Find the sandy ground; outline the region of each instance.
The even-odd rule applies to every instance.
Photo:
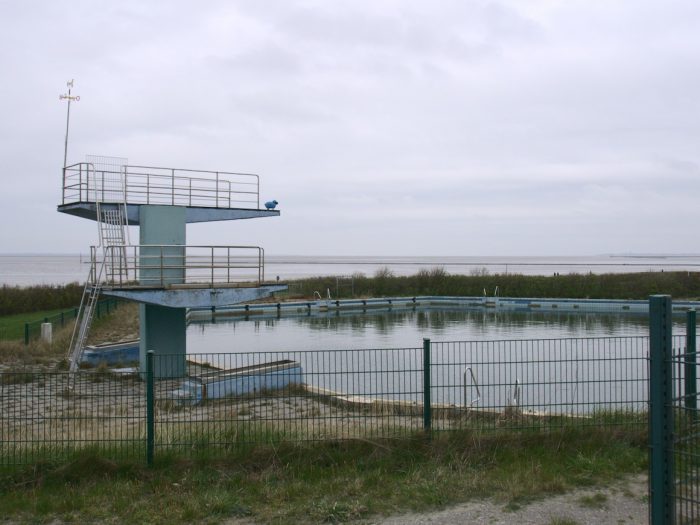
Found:
[[[601,525],[648,524],[647,481],[646,475],[638,475],[624,480],[611,487],[579,490],[541,500],[516,508],[505,506],[501,503],[488,500],[474,501],[459,505],[440,511],[416,514],[406,514],[365,522],[374,524],[391,525],[408,525],[437,524],[443,525],[482,524],[497,525],[502,524],[553,525],[596,524]]]

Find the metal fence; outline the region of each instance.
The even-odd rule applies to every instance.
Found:
[[[146,361],[145,373],[127,367],[113,372],[105,368],[82,369],[71,388],[68,372],[0,371],[0,464],[26,463],[89,446],[99,447],[107,454],[136,456],[173,449],[189,455],[202,447],[227,447],[278,440],[307,441],[330,439],[389,438],[413,435],[418,431],[441,432],[469,429],[482,432],[533,430],[549,431],[572,425],[593,425],[646,430],[647,337],[430,343],[411,348],[251,353],[155,355]]]
[[[146,415],[145,383],[139,375],[117,379],[101,370],[84,373],[73,379],[66,371],[48,372],[34,372],[15,370],[0,372],[0,465],[33,463],[45,459],[60,459],[73,451],[88,447],[102,450],[113,457],[137,457],[145,451],[146,428]]]
[[[23,340],[26,346],[31,341],[37,339],[41,336],[41,325],[44,323],[52,323],[54,327],[63,327],[75,319],[78,314],[78,308],[75,307],[50,316],[46,316],[42,319],[24,323],[24,330],[22,335],[18,336],[8,330],[4,332],[0,331],[0,340]],[[123,300],[112,298],[107,298],[97,302],[95,313],[95,318],[98,319],[113,312]]]
[[[432,371],[431,386],[433,407],[443,411],[457,410],[458,418],[449,428],[471,427],[475,418],[481,426],[522,428],[527,427],[548,427],[575,422],[582,425],[642,424],[646,413],[648,370],[648,337],[608,337],[601,338],[432,343],[431,364]]]
[[[672,306],[670,296],[654,296],[650,302],[650,385],[649,389],[650,407],[649,430],[650,454],[650,524],[655,525],[676,525],[700,523],[700,420],[698,412],[698,394],[696,312],[691,310],[687,315],[686,337],[679,339],[671,335],[671,322]]]

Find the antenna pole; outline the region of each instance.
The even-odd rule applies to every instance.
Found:
[[[65,169],[67,163],[67,157],[68,141],[69,129],[70,107],[72,101],[76,101],[76,102],[80,100],[80,96],[74,96],[70,93],[74,83],[74,80],[72,79],[67,82],[68,92],[67,94],[59,95],[59,100],[68,100],[67,109],[67,114],[66,129],[64,151],[64,162],[63,164]]]

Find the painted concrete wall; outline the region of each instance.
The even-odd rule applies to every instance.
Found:
[[[186,373],[185,355],[186,351],[186,308],[172,308],[143,304],[140,307],[140,321],[141,325],[140,332],[140,362],[141,370],[145,371],[147,350],[154,350],[154,374],[156,378],[167,378],[184,377]]]
[[[184,207],[168,206],[141,206],[140,243],[142,247],[140,251],[140,283],[146,285],[161,286],[165,284],[178,284],[184,282],[185,274],[184,266],[185,260],[185,251],[183,247],[149,248],[142,246],[151,244],[166,245],[186,245],[186,211]]]
[[[140,206],[140,244],[142,245],[140,256],[140,283],[157,285],[183,283],[185,278],[184,262],[185,252],[183,247],[151,248],[142,246],[150,244],[186,245],[186,211],[184,207],[170,206],[150,206]],[[156,377],[181,377],[185,375],[186,331],[186,309],[143,304],[140,307],[140,357],[141,369],[145,370],[146,351],[151,350],[155,352],[154,371]],[[166,354],[167,358],[159,357]]]

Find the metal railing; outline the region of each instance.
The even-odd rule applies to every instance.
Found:
[[[260,284],[265,281],[264,266],[264,249],[256,246],[211,246],[189,245],[127,245],[101,247],[91,246],[91,268],[88,282],[93,285],[99,283],[109,286],[160,288],[168,286],[185,285],[212,286],[253,282]],[[106,264],[101,279],[98,270],[105,260]]]
[[[79,163],[63,168],[63,183],[62,204],[93,202],[124,202],[132,204],[172,205],[181,206],[222,208],[237,208],[260,209],[259,191],[259,176],[255,174],[140,166],[122,166],[121,172],[96,169],[92,163]]]

